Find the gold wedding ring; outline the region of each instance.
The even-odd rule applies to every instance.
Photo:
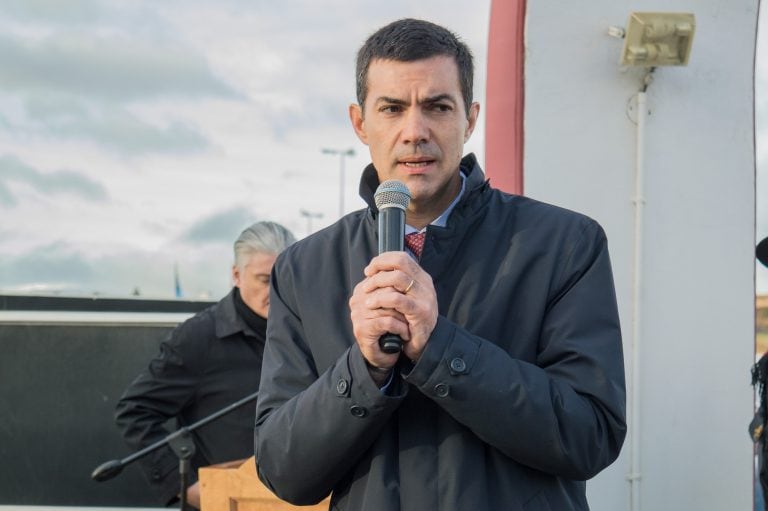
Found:
[[[413,286],[415,282],[415,281],[413,278],[410,283],[408,285],[403,292],[405,294],[406,294],[410,291]]]

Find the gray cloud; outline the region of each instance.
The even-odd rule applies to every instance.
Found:
[[[78,24],[99,20],[104,11],[102,7],[97,0],[68,0],[64,2],[57,0],[4,0],[0,6],[0,12],[23,21],[34,21],[45,20],[59,23]]]
[[[62,138],[83,138],[92,140],[104,146],[112,148],[124,154],[133,154],[149,152],[174,152],[204,149],[210,144],[194,127],[176,121],[164,128],[159,128],[144,122],[122,110],[113,110],[99,118],[83,117],[55,124],[47,123],[46,132]]]
[[[123,154],[139,154],[153,152],[167,153],[197,151],[207,148],[210,142],[192,126],[179,122],[173,122],[165,127],[158,127],[143,121],[121,107],[111,107],[95,108],[73,97],[54,94],[46,94],[28,97],[25,103],[28,122],[24,125],[9,127],[14,133],[28,132],[61,139],[77,139],[94,141],[100,145]]]
[[[7,206],[16,206],[17,202],[14,196],[4,183],[0,182],[0,204]],[[0,169],[0,175],[2,175],[2,171]]]
[[[56,242],[47,246],[43,246],[17,257],[0,257],[0,292],[25,292],[44,295],[61,294],[68,296],[91,296],[95,295],[126,296],[135,288],[142,284],[143,289],[156,291],[162,289],[161,279],[163,270],[150,263],[155,262],[149,253],[133,252],[119,256],[91,258],[63,242]],[[170,297],[172,277],[171,270],[167,270],[168,289],[166,296]]]
[[[48,20],[60,23],[79,23],[93,21],[100,18],[100,15],[103,11],[97,0],[70,0],[63,2],[56,0],[4,0],[0,6],[0,11],[8,15],[23,21],[38,20]]]
[[[81,173],[69,170],[63,170],[47,173],[43,173],[24,163],[14,156],[0,156],[0,204],[7,206],[14,206],[16,202],[15,198],[8,185],[13,182],[26,184],[37,191],[46,195],[61,194],[72,194],[88,200],[99,201],[107,199],[108,195],[106,189],[99,183],[85,176]]]
[[[48,122],[49,121],[53,122],[70,119],[80,119],[85,118],[89,115],[87,105],[81,100],[72,96],[46,93],[48,94],[34,95],[28,96],[25,102],[25,106],[26,112],[29,118],[36,121]]]
[[[0,86],[8,90],[27,93],[49,91],[111,101],[125,101],[164,96],[205,96],[237,97],[236,93],[225,83],[213,75],[204,59],[194,51],[176,44],[142,38],[96,36],[75,34],[57,34],[39,41],[23,41],[0,36],[0,60],[3,71],[0,75]]]
[[[182,241],[190,243],[233,243],[241,231],[257,220],[254,215],[248,208],[241,206],[237,206],[230,209],[216,213],[198,221],[187,230],[181,237]]]
[[[7,119],[6,117],[1,114],[0,115],[0,128],[10,129],[12,125]]]
[[[329,93],[329,97],[310,95],[302,98],[302,104],[307,107],[288,110],[276,108],[272,105],[263,105],[259,110],[270,130],[275,140],[284,142],[289,140],[299,130],[314,130],[318,126],[322,126],[327,130],[334,128],[349,128],[350,140],[354,136],[350,127],[347,109],[349,102],[341,98],[331,98]]]
[[[179,45],[133,36],[95,36],[58,33],[43,40],[33,41],[13,39],[7,36],[0,36],[0,87],[22,99],[26,107],[27,118],[23,120],[4,115],[0,120],[0,128],[17,134],[26,133],[54,138],[89,140],[124,155],[154,152],[179,152],[198,151],[209,147],[209,143],[194,126],[174,121],[165,126],[147,123],[126,110],[123,106],[127,102],[165,97],[240,97],[233,89],[213,75],[204,58],[192,50]],[[39,4],[40,9],[54,13],[56,7]]]
[[[63,247],[58,244],[54,246],[44,247],[16,258],[3,258],[0,267],[0,287],[10,287],[27,286],[31,288],[47,283],[50,288],[69,288],[78,285],[82,282],[91,280],[95,272],[92,264],[77,253],[62,251]]]
[[[137,289],[143,297],[170,299],[174,298],[174,266],[178,263],[184,296],[193,299],[219,299],[230,289],[229,274],[231,262],[229,250],[202,254],[198,251],[195,258],[177,260],[173,256],[178,254],[125,249],[118,254],[92,256],[87,248],[71,246],[65,242],[56,242],[30,251],[20,256],[5,256],[0,253],[0,293],[25,293],[46,295],[83,296],[104,296],[125,297]]]

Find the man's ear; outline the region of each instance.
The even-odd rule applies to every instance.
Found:
[[[239,287],[240,285],[240,273],[239,269],[237,265],[233,265],[232,268],[232,281],[234,286]]]
[[[473,102],[470,108],[468,119],[468,123],[467,127],[465,131],[464,142],[466,143],[469,139],[474,130],[479,116],[480,106],[478,102]]]
[[[362,107],[355,103],[349,105],[349,116],[354,130],[361,142],[367,145],[367,135],[365,127],[365,121],[363,115]]]

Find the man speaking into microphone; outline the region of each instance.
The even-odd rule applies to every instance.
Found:
[[[331,493],[333,510],[586,510],[585,481],[616,460],[625,436],[625,389],[620,330],[606,239],[600,225],[583,215],[496,190],[489,186],[473,154],[463,156],[463,147],[477,124],[480,107],[472,98],[473,64],[469,48],[447,29],[425,21],[404,18],[381,28],[366,40],[357,56],[357,101],[348,111],[356,135],[369,147],[372,163],[362,173],[360,191],[368,206],[288,248],[277,260],[272,273],[271,305],[256,421],[255,447],[259,476],[280,498],[299,504],[316,503]],[[405,210],[403,250],[379,250],[379,210],[373,197],[381,184],[391,180],[404,184],[411,197]],[[399,336],[402,348],[382,350],[382,336]]]

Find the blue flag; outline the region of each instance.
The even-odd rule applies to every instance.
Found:
[[[176,298],[181,298],[182,296],[182,292],[179,275],[178,268],[178,266],[175,262],[174,267],[174,276],[175,294]]]

